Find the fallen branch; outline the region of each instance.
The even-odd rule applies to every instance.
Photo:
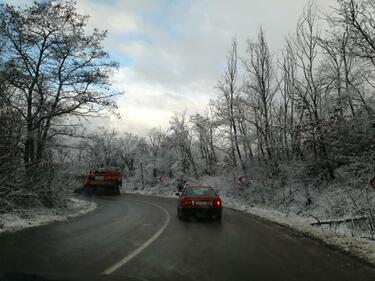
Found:
[[[321,221],[318,219],[320,218],[318,218],[313,215],[310,214],[308,215],[312,217],[316,220],[318,221],[315,223],[311,223],[311,225],[321,225]]]
[[[329,225],[333,224],[337,224],[350,222],[366,220],[368,218],[365,216],[356,217],[341,219],[334,220],[330,220],[320,221],[319,219],[312,215],[309,216],[311,216],[317,220],[317,222],[310,223],[310,225],[315,226],[325,225],[329,224]]]

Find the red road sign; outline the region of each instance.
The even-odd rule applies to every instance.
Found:
[[[238,176],[237,180],[238,184],[245,184],[246,179],[244,175],[240,176]]]
[[[373,188],[375,189],[375,177],[374,177],[369,181],[369,185]]]

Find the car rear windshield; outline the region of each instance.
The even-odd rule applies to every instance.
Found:
[[[209,187],[187,187],[184,193],[185,196],[217,196],[216,192],[211,188]]]

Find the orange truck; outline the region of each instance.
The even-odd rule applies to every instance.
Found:
[[[120,194],[120,190],[122,186],[122,173],[117,170],[105,169],[98,170],[90,170],[83,178],[83,188],[82,188],[76,192],[84,191],[88,194],[107,194],[118,195]]]

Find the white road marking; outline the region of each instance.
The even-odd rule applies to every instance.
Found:
[[[164,212],[166,216],[166,219],[163,225],[153,236],[143,243],[143,244],[128,255],[104,271],[101,274],[108,275],[119,269],[121,267],[127,263],[135,257],[151,244],[161,235],[166,228],[169,223],[170,219],[170,216],[166,209],[158,205],[148,202],[139,200],[127,199],[129,200],[143,203],[151,205],[158,208]]]

